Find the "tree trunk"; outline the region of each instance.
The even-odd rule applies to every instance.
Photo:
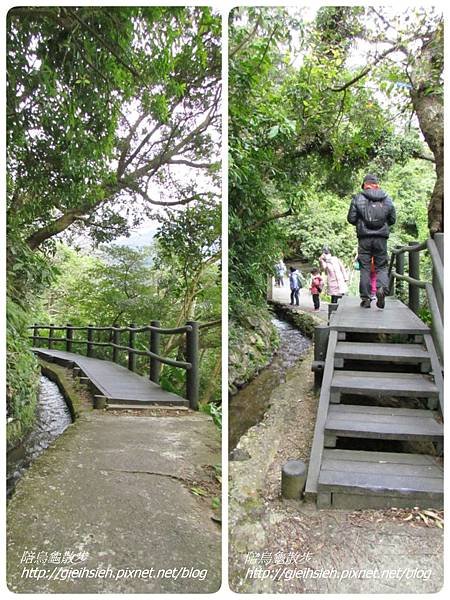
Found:
[[[444,104],[442,79],[443,61],[443,27],[439,26],[428,39],[424,40],[420,53],[412,64],[409,75],[412,84],[411,97],[415,112],[417,116],[421,130],[427,143],[434,155],[435,161],[437,178],[428,209],[428,223],[431,234],[443,231],[444,172]]]

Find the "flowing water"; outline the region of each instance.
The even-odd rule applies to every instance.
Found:
[[[34,459],[40,455],[72,422],[70,411],[57,385],[47,378],[42,376],[40,380],[40,388],[36,410],[36,419],[32,431],[26,436],[21,445],[8,452],[7,459],[7,497],[11,496],[18,481]]]
[[[286,373],[299,359],[311,345],[311,341],[290,324],[274,317],[272,321],[280,334],[280,345],[270,365],[265,368],[250,382],[231,398],[229,406],[229,451],[234,450],[241,436],[251,427],[262,419],[269,406],[270,397],[274,389],[285,381]]]

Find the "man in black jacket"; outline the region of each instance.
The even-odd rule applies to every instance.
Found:
[[[396,222],[396,212],[392,199],[380,187],[376,176],[369,174],[364,177],[361,192],[353,196],[347,218],[348,222],[355,226],[358,239],[358,259],[361,266],[360,277],[360,285],[361,307],[370,309],[371,284],[370,277],[372,257],[373,257],[376,275],[377,299],[377,307],[384,308],[385,304],[385,298],[389,285],[387,263],[388,265],[387,242],[390,232],[389,227]]]

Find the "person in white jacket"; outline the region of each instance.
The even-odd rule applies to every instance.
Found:
[[[327,292],[331,297],[331,303],[337,303],[342,296],[348,292],[348,273],[340,259],[337,257],[332,255],[328,246],[323,246],[323,252],[319,259],[321,270],[326,274],[327,280]]]

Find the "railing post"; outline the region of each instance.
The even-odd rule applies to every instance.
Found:
[[[66,351],[68,352],[72,352],[72,345],[73,333],[72,326],[69,322],[66,327]]]
[[[118,345],[119,345],[120,338],[119,340],[120,332],[115,329],[119,329],[119,324],[115,323],[114,325],[113,323],[113,333],[112,338],[113,344]],[[117,363],[118,361],[119,353],[119,349],[113,346],[112,358],[113,362]]]
[[[93,324],[89,324],[87,328],[87,356],[92,358],[93,354],[93,328]]]
[[[33,329],[33,333],[32,342],[34,347],[38,346],[38,342],[37,338],[39,337],[39,330],[38,323],[35,323]]]
[[[324,367],[326,358],[328,343],[330,328],[326,325],[318,325],[314,327],[314,362],[311,369],[314,371],[314,385],[316,389],[321,387]]]
[[[435,270],[433,267],[432,282],[433,288],[434,288],[441,317],[442,321],[444,321],[444,300],[443,291],[437,283],[437,279]],[[444,233],[437,233],[433,235],[433,239],[436,245],[442,264],[444,264]]]
[[[159,385],[161,365],[160,361],[153,357],[150,357],[150,380],[155,383]],[[150,330],[150,352],[160,355],[160,335],[159,331]],[[160,327],[160,322],[155,320],[154,320],[149,324],[153,327]]]
[[[136,356],[132,351],[128,351],[128,369],[131,371],[135,371],[136,363]],[[133,330],[136,326],[133,322],[128,326],[131,328],[129,332],[129,344],[128,344],[131,349],[134,349],[135,338],[136,334]]]
[[[193,410],[198,410],[199,386],[199,323],[196,321],[189,321],[185,324],[192,328],[186,332],[186,354],[187,362],[191,363],[191,368],[186,371],[186,395],[189,402],[189,407]]]
[[[405,257],[404,252],[396,254],[395,267],[396,272],[400,275],[404,275],[404,271]],[[397,279],[395,283],[395,293],[399,299],[403,299],[403,281],[398,279]]]
[[[435,243],[443,265],[444,263],[444,234],[442,233],[435,233],[433,237],[433,239]]]
[[[420,257],[419,252],[409,252],[409,269],[408,269],[410,277],[419,280],[420,278]],[[409,300],[408,304],[410,309],[416,314],[418,314],[420,306],[420,290],[416,285],[409,284]],[[414,246],[418,244],[417,240],[412,242],[409,242],[408,246]]]
[[[48,347],[50,349],[52,349],[53,345],[53,330],[54,324],[50,324],[49,328]]]

